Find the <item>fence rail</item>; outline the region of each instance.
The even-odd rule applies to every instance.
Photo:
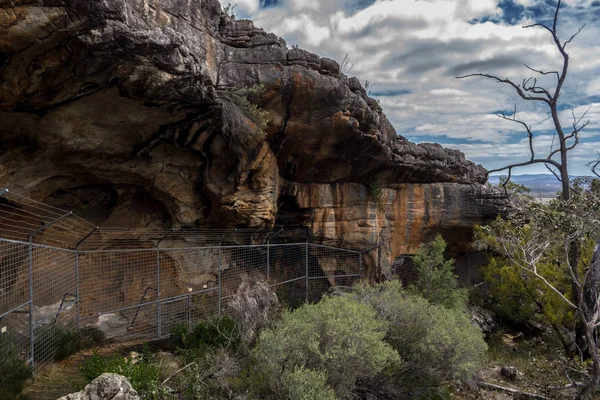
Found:
[[[351,284],[362,277],[361,253],[355,251],[306,242],[295,243],[232,245],[128,249],[110,249],[110,241],[105,248],[80,250],[78,245],[71,249],[0,237],[0,337],[0,351],[0,357],[6,357],[9,351],[15,351],[36,371],[54,361],[61,336],[66,332],[76,332],[89,326],[101,329],[109,339],[121,341],[137,339],[160,339],[168,336],[176,324],[192,324],[225,313],[228,301],[238,290],[244,277],[265,280],[279,296],[281,302],[292,307],[308,302],[318,301],[331,286]]]

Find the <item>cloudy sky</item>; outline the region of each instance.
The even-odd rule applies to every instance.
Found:
[[[387,116],[400,134],[416,142],[434,141],[463,151],[470,159],[490,169],[529,159],[525,133],[518,124],[501,120],[493,114],[501,111],[509,115],[517,103],[517,116],[531,124],[536,136],[536,150],[541,155],[548,153],[553,144],[552,124],[544,104],[520,101],[517,95],[507,86],[483,79],[458,80],[456,76],[479,72],[507,77],[519,82],[533,74],[524,67],[524,63],[545,71],[558,69],[562,61],[549,32],[541,28],[522,29],[523,25],[538,22],[551,23],[556,4],[555,0],[220,0],[224,4],[236,4],[235,13],[238,18],[250,18],[259,26],[284,38],[290,47],[295,45],[341,62],[347,53],[354,66],[348,75],[373,83],[371,96],[379,100]],[[593,159],[600,148],[600,24],[600,0],[563,0],[558,28],[559,34],[566,41],[583,23],[586,27],[568,48],[571,59],[571,68],[560,102],[563,125],[567,130],[572,124],[572,109],[578,115],[592,106],[587,118],[591,123],[581,135],[580,145],[570,155],[571,174],[589,174],[585,164]],[[542,165],[520,169],[518,173],[548,173]],[[540,80],[552,88],[556,81],[549,78]]]

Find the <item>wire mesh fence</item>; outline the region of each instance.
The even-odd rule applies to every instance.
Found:
[[[361,252],[312,243],[309,237],[292,230],[209,230],[175,231],[100,229],[69,213],[4,192],[0,199],[0,320],[0,358],[16,354],[36,370],[59,358],[61,346],[81,330],[91,327],[101,330],[108,340],[124,341],[142,339],[160,339],[169,336],[174,326],[181,324],[194,325],[200,321],[226,314],[229,300],[239,289],[243,279],[262,280],[276,292],[281,303],[287,307],[295,307],[307,302],[316,302],[334,285],[350,285],[361,278],[362,269]]]
[[[486,282],[483,272],[483,268],[489,261],[487,252],[475,252],[470,253],[446,256],[454,261],[454,272],[461,286],[467,288],[478,287]],[[392,275],[398,276],[404,285],[408,286],[417,282],[419,274],[413,260],[413,256],[409,255],[397,257],[392,266]]]

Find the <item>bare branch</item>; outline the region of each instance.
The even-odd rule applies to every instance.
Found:
[[[575,112],[574,114],[574,109],[570,110],[572,111],[573,121],[573,129],[576,130],[578,126],[588,113],[591,109],[592,107],[591,104],[588,108],[582,115],[579,119],[576,119]],[[586,125],[590,122],[588,121],[585,125]],[[580,128],[579,130],[583,129],[584,128]]]
[[[560,80],[560,74],[557,72],[559,71],[553,71],[545,72],[542,70],[538,70],[533,68],[526,64],[524,64],[525,67],[532,71],[542,75],[548,75],[555,74],[558,80],[559,78]]]
[[[522,99],[530,101],[542,101],[550,105],[552,101],[544,97],[534,96],[528,95],[524,92],[524,88],[516,84],[509,79],[508,78],[502,79],[493,75],[487,74],[477,73],[473,73],[475,74],[470,74],[462,76],[456,77],[458,79],[463,79],[477,76],[484,77],[490,79],[495,80],[500,83],[505,83],[513,87],[517,93]]]
[[[553,30],[546,25],[542,23],[534,23],[536,24],[532,24],[528,25],[522,27],[525,28],[530,28],[539,26],[547,30],[551,33],[553,33]]]
[[[488,171],[488,175],[495,172],[499,172],[504,171],[510,168],[514,168],[519,167],[536,164],[547,164],[552,165],[559,169],[561,168],[561,164],[556,161],[549,159],[534,159],[525,162],[512,164],[501,168]]]
[[[532,134],[531,126],[527,125],[525,122],[516,119],[516,104],[515,107],[512,118],[506,117],[504,113],[498,114],[495,115],[499,117],[499,118],[513,122],[515,122],[521,125],[526,129],[528,136],[530,150],[531,156],[531,160],[535,159],[535,153],[533,145],[533,132]]]
[[[545,166],[555,177],[558,181],[562,183],[562,179],[547,163]]]
[[[561,5],[562,0],[559,0],[557,4],[553,22],[553,32],[555,35],[557,31],[556,26],[557,28],[557,24],[559,12]]]
[[[541,87],[537,86],[537,79],[535,78],[529,78],[527,79],[523,79],[522,86],[523,90],[537,94],[542,94],[546,95],[549,101],[553,101],[553,96],[545,89]],[[529,86],[528,85],[533,79],[533,84]]]
[[[346,53],[342,62],[340,65],[340,70],[345,74],[349,74],[353,68],[354,67],[354,63],[352,63],[348,53]]]
[[[585,26],[585,24],[581,26],[576,33],[571,36],[563,45],[563,51],[569,43],[571,43],[576,36],[579,35],[584,28]]]
[[[598,153],[598,157],[596,161],[593,161],[587,164],[588,167],[590,167],[593,174],[600,178],[600,153]]]

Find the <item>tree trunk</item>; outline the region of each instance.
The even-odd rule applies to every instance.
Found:
[[[598,305],[598,292],[600,285],[600,241],[598,241],[596,245],[583,288],[583,296],[581,304],[582,310],[585,316],[586,321],[591,321],[594,313]],[[582,355],[585,359],[589,359],[592,355],[590,346],[597,348],[595,329],[591,327],[593,342],[590,342],[587,338],[587,326],[585,326],[582,334],[578,331],[576,332],[578,341],[577,344],[582,351]],[[581,323],[577,325],[578,329],[582,324]]]
[[[595,330],[593,326],[587,325],[586,334],[586,338],[592,361],[592,368],[590,380],[583,387],[574,400],[587,400],[591,398],[595,390],[600,384],[600,355],[595,342]]]

